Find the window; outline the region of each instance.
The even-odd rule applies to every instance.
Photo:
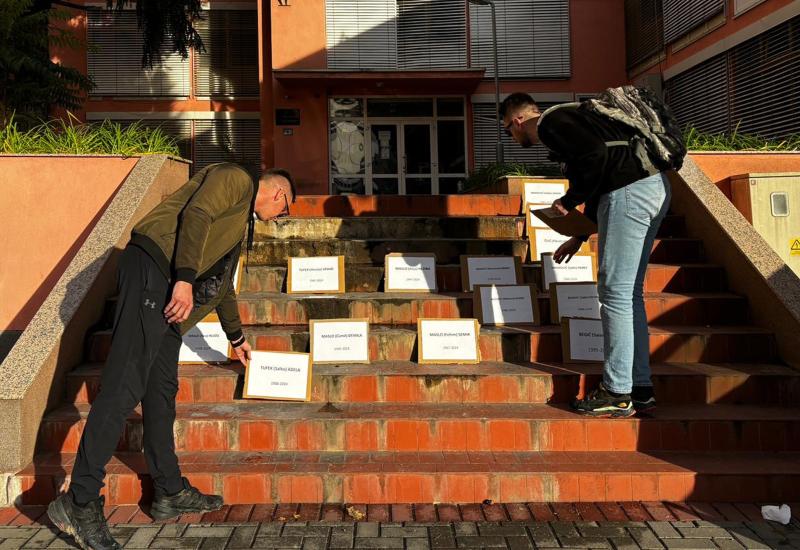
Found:
[[[256,119],[212,119],[194,121],[195,142],[194,169],[196,171],[210,164],[218,162],[234,162],[243,166],[253,175],[257,175],[260,168],[261,157],[260,134],[260,121]]]
[[[91,96],[118,96],[185,97],[190,95],[189,68],[189,60],[183,60],[179,54],[167,54],[151,69],[143,69],[141,65],[143,40],[141,32],[138,28],[135,11],[90,10],[88,14],[88,23],[87,34],[90,47],[87,56],[89,75],[95,80],[96,88],[91,92]]]
[[[764,2],[766,0],[734,0],[734,16],[736,17],[740,15],[754,7]]]
[[[787,217],[789,214],[788,196],[786,192],[777,192],[770,195],[772,217]]]
[[[724,12],[725,0],[663,0],[663,14],[664,42],[668,44],[683,36],[703,23]]]
[[[498,60],[501,78],[569,78],[571,72],[570,63],[570,43],[569,2],[565,0],[507,0],[495,3],[497,12]],[[485,77],[494,78],[493,40],[490,7],[470,5],[471,66],[486,68]]]
[[[476,103],[472,105],[473,111],[473,127],[475,163],[476,168],[497,162],[496,161],[497,125],[495,114],[495,103]],[[503,145],[505,162],[510,163],[540,164],[556,168],[556,164],[549,161],[547,148],[539,144],[529,148],[523,148],[504,132],[501,132],[501,141]],[[538,107],[543,111],[555,104],[553,103],[537,102]]]
[[[252,10],[211,10],[204,12],[204,18],[196,26],[205,46],[205,52],[193,52],[195,94],[204,97],[259,97],[257,14]]]
[[[627,68],[630,69],[644,62],[663,51],[664,46],[663,39],[663,19],[662,0],[625,0],[625,12],[626,48]]]

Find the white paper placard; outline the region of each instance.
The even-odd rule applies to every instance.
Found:
[[[568,319],[569,349],[569,360],[578,361],[604,362],[604,352],[603,329],[601,320],[587,319]]]
[[[549,207],[556,200],[560,198],[565,194],[566,188],[564,183],[527,182],[526,182],[524,185],[523,203],[545,204]]]
[[[310,399],[311,361],[308,353],[253,351],[251,355],[251,359],[245,374],[245,385],[243,394],[244,398],[291,400],[299,400],[304,401]]]
[[[178,362],[183,363],[216,363],[228,361],[229,343],[220,323],[216,321],[200,321],[183,335]]]
[[[553,322],[560,323],[561,319],[565,317],[580,317],[594,319],[600,319],[600,306],[597,287],[597,283],[587,283],[583,284],[557,284],[554,286],[557,305],[558,319],[553,319]]]
[[[518,270],[518,260],[513,256],[489,256],[485,257],[465,257],[466,265],[461,268],[466,270],[465,291],[473,291],[475,285],[511,285],[519,283]]]
[[[596,280],[596,276],[594,266],[594,256],[590,254],[579,255],[577,254],[571,258],[569,262],[563,261],[559,264],[554,261],[552,253],[541,254],[543,286],[545,290],[549,289],[551,283],[558,282],[591,282]]]
[[[536,258],[533,255],[533,249],[531,256],[532,261],[539,261],[542,254],[555,252],[563,243],[567,241],[570,237],[562,235],[551,229],[536,229],[532,238],[535,249]]]
[[[320,257],[293,257],[289,259],[289,281],[287,289],[289,293],[334,293],[343,292],[343,282],[342,261],[340,256],[322,256]]]
[[[533,210],[551,207],[551,204],[544,204],[526,203],[526,232],[529,228],[544,229],[548,229],[549,227],[545,222],[533,214]]]
[[[436,291],[436,259],[434,255],[420,256],[400,254],[388,254],[385,259],[385,290],[390,291]]]
[[[534,308],[531,285],[500,286],[479,286],[476,291],[480,293],[481,323],[495,325],[535,323]]]
[[[309,322],[310,329],[312,363],[329,363],[369,363],[369,320],[349,320],[313,320]]]
[[[419,364],[474,364],[479,362],[478,337],[479,326],[476,319],[418,319],[418,336]]]

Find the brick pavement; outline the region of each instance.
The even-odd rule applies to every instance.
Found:
[[[388,549],[421,550],[495,548],[517,550],[540,548],[606,548],[619,550],[698,549],[748,550],[800,548],[800,521],[795,518],[787,527],[760,520],[758,506],[751,504],[654,503],[557,503],[446,505],[354,505],[349,514],[345,505],[266,505],[225,507],[218,512],[183,517],[164,524],[155,524],[137,507],[109,507],[107,511],[115,537],[127,548],[196,549],[294,548],[304,550],[346,549]],[[60,537],[48,523],[42,507],[26,507],[21,509],[0,509],[0,550],[17,549],[73,548],[69,538]]]

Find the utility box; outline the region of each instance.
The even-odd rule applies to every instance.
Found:
[[[731,177],[731,189],[732,201],[736,207],[793,271],[800,276],[800,173],[752,173]]]

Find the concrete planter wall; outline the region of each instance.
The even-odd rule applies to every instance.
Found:
[[[800,152],[775,152],[771,153],[753,152],[690,152],[689,156],[708,178],[713,183],[731,200],[730,178],[737,175],[753,173],[800,172]]]

